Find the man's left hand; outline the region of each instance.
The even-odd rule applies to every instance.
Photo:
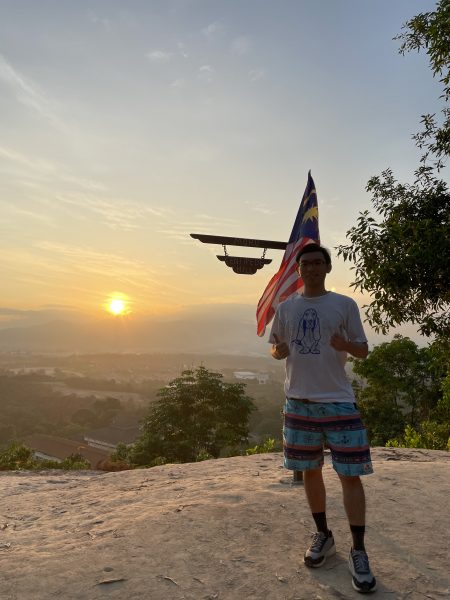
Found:
[[[331,336],[330,340],[330,344],[335,350],[340,351],[348,351],[348,343],[346,339],[341,335],[337,333],[335,333]]]

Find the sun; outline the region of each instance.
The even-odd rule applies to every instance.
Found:
[[[126,308],[126,305],[124,301],[120,299],[113,299],[109,304],[109,309],[111,313],[115,315],[119,315],[124,313]]]
[[[128,315],[130,312],[129,302],[128,297],[123,294],[114,294],[109,297],[105,305],[105,309],[110,313],[115,316],[121,316]]]

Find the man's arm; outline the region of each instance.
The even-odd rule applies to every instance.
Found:
[[[348,353],[357,358],[363,359],[367,357],[368,353],[368,344],[365,342],[351,342],[345,339],[341,334],[335,333],[330,337],[330,343],[333,348],[338,351],[344,351]]]
[[[272,335],[276,343],[272,345],[271,352],[272,357],[278,360],[281,360],[285,358],[290,354],[288,345],[284,342],[280,342],[278,336],[275,334]]]

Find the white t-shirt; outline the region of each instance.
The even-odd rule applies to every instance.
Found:
[[[336,351],[330,344],[330,338],[335,333],[342,335],[350,342],[367,342],[357,305],[354,300],[346,296],[331,292],[318,297],[306,298],[298,294],[293,295],[279,305],[276,312],[269,339],[269,343],[275,343],[274,333],[280,341],[288,344],[291,353],[286,360],[286,376],[284,389],[287,397],[323,402],[354,402],[355,398],[351,385],[345,373],[346,352]]]

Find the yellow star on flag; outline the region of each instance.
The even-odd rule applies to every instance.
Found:
[[[318,219],[318,208],[317,206],[313,206],[305,212],[302,222],[304,223],[311,219],[312,220],[314,219]]]

